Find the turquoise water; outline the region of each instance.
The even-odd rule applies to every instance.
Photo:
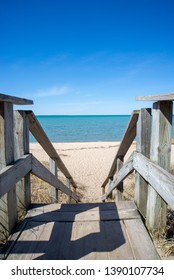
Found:
[[[47,115],[43,116],[36,116],[48,136],[51,142],[87,142],[110,141],[120,141],[124,134],[126,128],[130,119],[130,115],[114,115],[86,116],[63,116],[55,115],[57,116]],[[30,142],[37,142],[32,135],[30,135]],[[174,125],[172,131],[172,135],[174,138]],[[173,117],[173,124],[174,122],[174,115]]]
[[[51,142],[91,142],[96,141],[94,142],[101,141],[118,141],[122,139],[122,137],[130,119],[130,115],[94,116],[47,116],[36,116],[48,136]],[[30,136],[30,142],[35,142],[34,137]]]

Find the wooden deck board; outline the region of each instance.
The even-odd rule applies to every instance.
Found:
[[[12,246],[8,253],[7,259],[55,259],[59,260],[70,259],[114,259],[158,259],[159,257],[151,240],[147,233],[133,202],[126,202],[110,203],[97,203],[61,205],[60,204],[40,205],[34,205],[29,211],[22,230],[19,228],[11,238]]]

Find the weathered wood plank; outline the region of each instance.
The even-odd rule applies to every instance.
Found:
[[[70,191],[71,191],[71,180],[68,178],[67,177],[66,184]],[[71,203],[71,197],[69,195],[67,202],[67,203]]]
[[[33,216],[31,210],[29,215],[26,215],[30,218],[32,217],[34,221],[48,222],[46,221],[66,222],[79,222],[84,221],[82,222],[99,221],[110,221],[114,220],[131,219],[139,219],[140,217],[137,211],[138,210],[125,209],[127,210],[118,210],[118,212],[115,210],[99,211],[101,210],[97,208],[97,209],[88,210],[83,212],[77,211],[69,212],[71,211],[64,211],[60,209],[58,210],[47,213],[34,212]]]
[[[159,94],[155,95],[143,96],[137,96],[136,99],[138,101],[149,101],[147,100],[152,101],[173,101],[174,99],[174,93],[169,93],[167,94]]]
[[[1,197],[12,189],[17,182],[29,172],[30,172],[32,168],[31,163],[31,155],[25,155],[19,159],[11,165],[9,165],[6,167],[0,170],[0,197]]]
[[[133,165],[134,167],[141,175],[153,188],[172,209],[174,209],[174,176],[168,172],[158,165],[154,163],[141,154],[136,152],[134,152],[134,158]]]
[[[146,232],[139,215],[131,218],[126,212],[126,208],[132,212],[136,207],[132,201],[121,201],[117,204],[113,203],[99,203],[75,204],[64,205],[58,204],[53,204],[37,207],[33,206],[33,216],[28,217],[22,232],[18,232],[16,241],[8,252],[7,259],[32,259],[59,260],[70,259],[74,260],[81,259],[86,260],[93,259],[103,260],[110,259],[112,260],[117,259],[157,259],[159,258],[147,232]],[[110,214],[117,216],[117,210],[125,213],[121,219],[109,219]],[[60,218],[62,214],[66,220],[64,221]],[[97,218],[95,221],[93,215]],[[144,230],[146,235],[144,238]],[[71,217],[74,217],[71,222]]]
[[[24,229],[23,230],[14,244],[7,258],[9,260],[29,260],[33,259],[33,255],[39,251],[39,253],[43,253],[43,251],[41,247],[38,251],[39,241],[41,236],[44,231],[46,230],[47,224],[33,221],[28,221],[25,225]],[[42,245],[40,246],[43,246],[43,242]]]
[[[107,237],[106,240],[112,244],[116,244],[113,246],[115,247],[114,250],[108,250],[108,259],[111,260],[133,260],[134,258],[134,256],[132,250],[131,245],[129,242],[127,231],[126,232],[124,221],[122,220],[118,221],[107,221],[103,223],[105,235]]]
[[[136,146],[136,150],[141,153],[148,158],[149,158],[150,154],[150,147],[151,119],[151,110],[149,109],[141,109],[139,116],[139,118],[137,124],[137,129]],[[147,184],[143,177],[139,176],[141,175],[137,173],[136,172],[135,177],[134,202],[135,201],[138,208],[144,218],[146,218],[147,200],[148,189]]]
[[[124,157],[129,149],[134,140],[136,136],[136,125],[138,120],[139,114],[139,110],[134,110],[131,116],[131,118],[129,122],[126,130],[117,153],[117,157]]]
[[[12,104],[8,102],[0,102],[0,157],[0,167],[1,169],[12,162],[13,162],[14,158],[14,152],[13,129],[13,104]],[[6,190],[4,195],[0,200],[0,239],[2,240],[6,238],[9,234],[14,226],[17,220],[17,209],[16,192],[14,184],[13,186],[14,187],[10,189],[8,194]]]
[[[50,172],[53,173],[56,178],[58,177],[58,173],[57,160],[52,158],[50,158]],[[52,203],[54,203],[58,202],[58,189],[54,188],[56,187],[51,186],[51,199]]]
[[[126,201],[118,201],[117,203],[113,202],[99,203],[88,203],[68,204],[61,204],[57,203],[51,204],[32,204],[27,213],[27,217],[30,217],[44,213],[48,213],[54,211],[60,210],[60,208],[62,212],[75,212],[94,211],[104,211],[113,210],[117,212],[122,211],[133,211],[137,210],[137,208],[134,202],[125,200]]]
[[[14,96],[7,95],[0,93],[0,101],[5,102],[7,102],[18,105],[28,105],[33,104],[33,101],[31,100],[26,99],[22,98],[21,98]]]
[[[133,250],[134,258],[137,260],[151,260],[160,259],[160,258],[149,235],[141,219],[134,219],[130,220],[124,220],[124,223],[126,227],[130,242],[132,250]]]
[[[170,167],[171,146],[172,134],[172,101],[160,101],[162,102],[157,102],[153,104],[152,117],[152,124],[151,145],[150,156],[151,160],[159,165],[165,169],[169,171]],[[154,190],[154,189],[149,186],[148,191],[148,196],[147,217],[146,221],[148,228],[152,230],[152,231],[161,232],[165,230],[167,219],[167,206],[165,202],[161,198]]]
[[[102,221],[98,224],[96,220],[87,224],[82,222],[77,222],[73,224],[73,233],[74,247],[72,253],[73,259],[94,260],[106,260],[110,259],[111,260],[115,259],[119,260],[124,259],[133,259],[132,251],[129,243],[126,237],[127,237],[126,233],[124,229],[124,225],[122,221]]]
[[[53,222],[48,222],[45,227],[40,236],[40,241],[37,246],[35,252],[32,256],[34,260],[54,260],[61,259],[62,254],[61,249],[62,247],[63,251],[65,247],[67,242],[69,243],[70,238],[69,234],[67,231],[68,229],[70,233],[70,231],[72,226],[71,223]],[[40,245],[39,243],[41,243],[41,247]]]
[[[30,130],[33,135],[43,148],[49,156],[51,158],[53,158],[57,160],[57,163],[58,167],[62,172],[65,176],[67,178],[71,179],[71,182],[74,188],[76,188],[77,187],[71,175],[61,159],[56,151],[54,147],[48,138],[46,134],[42,128],[36,117],[32,111],[26,111],[27,114],[29,119],[30,129]]]
[[[29,126],[28,119],[25,112],[20,110],[21,111],[14,111],[14,159],[16,160],[18,159],[25,154],[29,154]],[[31,202],[31,195],[30,178],[30,174],[28,174],[20,180],[16,185],[17,201],[18,211],[18,215],[19,217],[24,214],[25,214],[26,208],[27,210]]]
[[[115,191],[115,201],[118,201],[123,199],[123,180],[118,186],[116,190]],[[116,178],[119,171],[123,166],[123,157],[119,157],[118,159],[117,157],[117,162],[116,167],[117,165],[117,171],[115,175]]]
[[[46,223],[30,221],[26,224],[25,231],[22,232],[7,258],[9,260],[28,260],[32,259],[43,260],[74,260],[81,259],[86,260],[93,259],[91,260],[112,259],[133,259],[131,247],[127,239],[127,235],[124,229],[124,224],[119,221],[111,221],[105,222],[91,221],[90,223],[80,222],[69,223],[49,222]]]
[[[119,171],[116,177],[110,184],[105,194],[105,195],[102,196],[102,200],[105,200],[109,195],[123,180],[132,172],[134,168],[133,167],[133,153],[126,162]]]
[[[121,142],[119,148],[115,157],[108,175],[106,179],[102,185],[101,187],[104,188],[108,182],[110,178],[112,178],[114,175],[116,171],[117,158],[121,157],[123,159],[127,152],[130,147],[136,136],[136,124],[138,119],[139,113],[139,111],[133,111],[132,115],[126,130]]]
[[[71,191],[58,179],[45,167],[33,156],[32,157],[32,170],[31,172],[39,178],[43,180],[49,184],[60,190],[66,194],[72,197],[75,201],[79,201],[79,200],[78,196]]]

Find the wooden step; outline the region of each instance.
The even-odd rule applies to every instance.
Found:
[[[135,206],[134,202],[128,201],[113,203],[97,203],[75,204],[65,204],[33,205],[28,212],[27,216],[23,223],[17,228],[9,241],[9,247],[4,254],[4,258],[13,260],[22,259],[57,259],[61,260],[68,259],[72,260],[83,259],[110,259],[114,260],[121,259],[159,259],[159,256]]]

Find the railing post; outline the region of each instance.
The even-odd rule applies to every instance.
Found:
[[[172,132],[172,101],[159,101],[154,103],[152,113],[152,125],[151,140],[150,159],[159,165],[166,170],[169,171],[170,167],[171,146]],[[166,226],[167,210],[167,206],[166,204],[152,187],[149,184],[148,190],[147,213],[146,226],[150,229],[152,233],[157,233],[158,235],[163,233]]]
[[[150,131],[151,121],[151,109],[146,109],[142,108],[140,112],[139,117],[137,124],[137,129],[136,148],[137,152],[141,153],[148,158],[149,158],[150,154],[150,137],[151,129]],[[135,175],[135,185],[134,196],[134,200],[139,210],[144,218],[146,218],[147,198],[148,189],[148,185],[144,178],[142,177],[137,173]]]
[[[71,190],[71,181],[68,177],[66,180],[67,180],[67,184],[66,184],[69,189]],[[71,197],[69,195],[68,200],[68,201],[66,202],[71,203]]]
[[[54,174],[57,179],[58,176],[58,172],[57,159],[51,158],[50,159],[50,171]],[[51,186],[51,202],[53,203],[57,203],[58,201],[58,189],[54,188],[56,187]]]
[[[14,160],[14,143],[13,138],[14,140],[13,131],[13,104],[6,102],[0,102],[0,169],[13,162]],[[17,207],[16,194],[16,190],[15,186],[11,190],[0,199],[0,240],[4,240],[9,234],[17,221]]]
[[[29,125],[27,116],[25,112],[25,111],[20,110],[18,111],[14,111],[14,160],[16,160],[25,154],[29,154]],[[27,174],[26,176],[19,181],[16,185],[17,198],[18,214],[19,217],[25,213],[21,212],[25,212],[28,208],[31,203],[31,197],[30,178],[30,174]]]
[[[106,185],[102,186],[102,196],[106,194],[105,193],[106,186],[104,186]],[[105,202],[105,200],[102,200],[102,202]]]
[[[121,182],[117,188],[115,192],[115,201],[118,201],[123,200],[123,182]],[[120,169],[121,169],[123,165],[123,156],[122,158],[121,156],[117,158],[117,171],[118,173]],[[117,172],[116,175],[117,177]]]
[[[108,199],[113,200],[114,199],[114,195],[113,190],[108,197]],[[109,178],[108,184],[108,188],[112,182],[113,178]]]

